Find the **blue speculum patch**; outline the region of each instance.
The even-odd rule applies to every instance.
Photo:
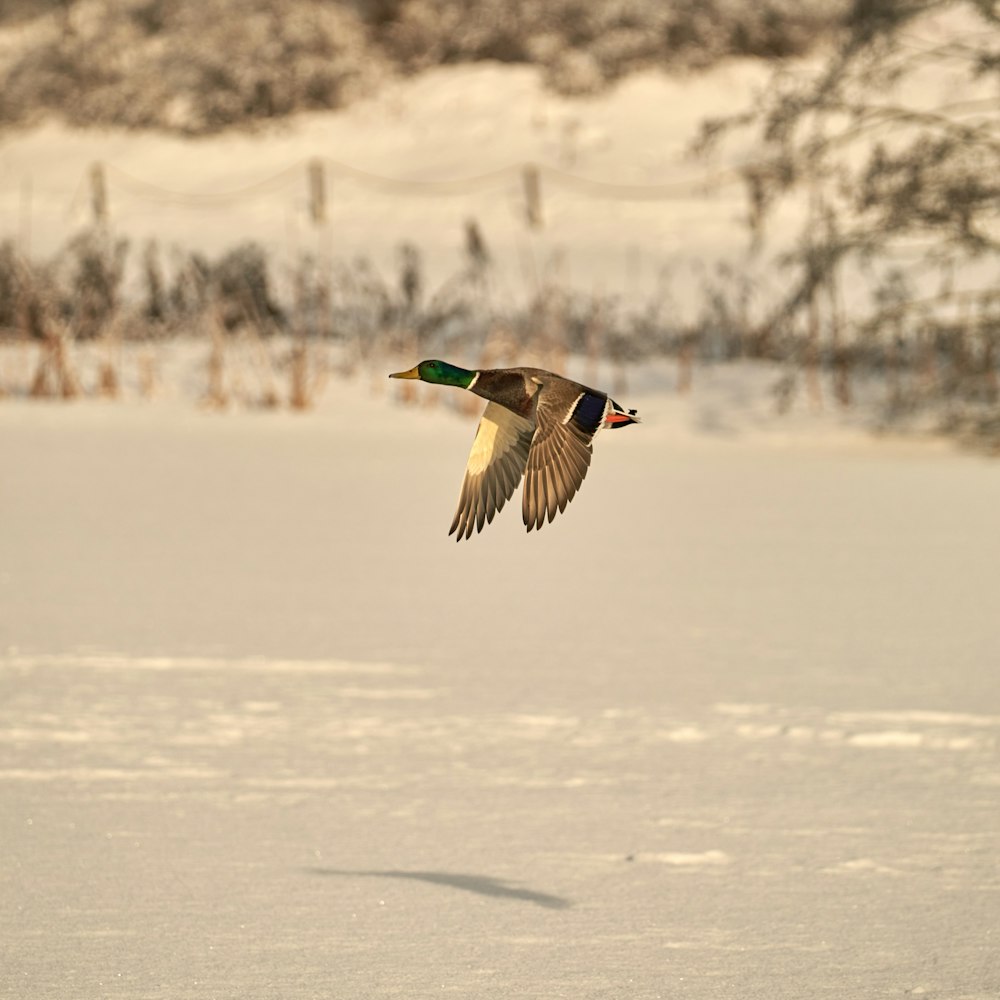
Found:
[[[589,434],[595,434],[603,419],[606,402],[605,397],[585,393],[579,400],[574,409],[572,419],[577,426]]]

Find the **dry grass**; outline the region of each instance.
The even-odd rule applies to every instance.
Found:
[[[858,383],[883,385],[883,419],[898,425],[936,413],[940,426],[958,436],[987,441],[1000,437],[1000,373],[994,328],[975,319],[910,329],[902,321],[885,337],[850,329],[835,305],[819,299],[803,323],[764,328],[751,305],[755,293],[748,278],[726,268],[704,284],[702,309],[694,321],[678,322],[668,286],[643,302],[576,294],[552,280],[542,285],[535,298],[522,307],[502,308],[490,297],[489,258],[469,248],[465,264],[436,290],[428,289],[418,248],[411,244],[399,256],[399,274],[384,277],[365,262],[319,264],[304,257],[289,280],[295,302],[285,305],[276,294],[272,262],[261,248],[245,244],[214,260],[175,253],[172,268],[163,267],[155,250],[144,251],[145,293],[129,299],[121,292],[129,248],[90,236],[76,237],[54,261],[23,261],[9,245],[0,245],[0,285],[10,296],[0,300],[1,338],[33,346],[36,356],[30,375],[9,368],[0,374],[0,395],[71,399],[84,395],[147,398],[179,391],[168,384],[158,346],[193,336],[206,346],[198,398],[207,406],[312,409],[332,379],[384,368],[388,358],[464,357],[485,368],[527,363],[562,371],[579,358],[585,379],[611,367],[614,393],[626,394],[628,366],[663,356],[677,361],[676,390],[696,392],[700,363],[750,358],[782,363],[785,373],[774,388],[776,406],[784,410],[803,391],[813,406],[851,407]]]

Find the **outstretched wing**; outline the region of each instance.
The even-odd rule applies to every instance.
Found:
[[[544,386],[539,393],[536,409],[536,430],[528,457],[522,505],[523,519],[528,531],[542,526],[546,519],[551,523],[557,512],[563,511],[579,489],[588,470],[592,455],[592,439],[603,421],[608,398],[589,389],[574,395],[559,390],[572,387],[572,383],[561,383],[555,391],[548,391]]]
[[[458,506],[449,534],[457,533],[456,541],[470,537],[474,529],[481,531],[485,523],[489,523],[515,491],[523,476],[535,427],[532,422],[493,402],[489,402],[482,416],[469,457]]]

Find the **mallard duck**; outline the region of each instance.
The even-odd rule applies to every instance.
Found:
[[[564,510],[579,489],[591,462],[593,437],[602,428],[620,428],[640,421],[635,410],[625,410],[605,393],[544,370],[525,367],[470,371],[439,360],[426,360],[407,371],[390,374],[389,378],[412,379],[466,389],[488,400],[470,452],[458,507],[448,535],[457,533],[456,541],[466,539],[492,521],[524,477],[522,511],[524,524],[529,532]]]

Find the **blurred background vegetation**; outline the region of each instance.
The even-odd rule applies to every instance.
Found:
[[[308,110],[339,108],[371,90],[390,76],[412,74],[431,67],[484,60],[540,66],[548,86],[563,94],[591,94],[638,70],[656,67],[672,72],[704,69],[733,54],[776,59],[805,53],[844,21],[846,4],[769,0],[755,5],[731,0],[434,0],[136,0],[6,0],[0,7],[0,25],[32,22],[32,30],[0,69],[0,123],[23,124],[52,111],[78,125],[106,124],[203,134]]]
[[[1000,442],[1000,9],[994,0],[846,0],[840,3],[709,0],[245,0],[8,0],[0,8],[0,28],[16,28],[17,44],[0,48],[0,129],[23,128],[54,114],[72,126],[107,125],[199,135],[255,126],[301,111],[341,108],[385,83],[429,68],[479,60],[533,64],[553,92],[594,95],[641,69],[694,75],[734,55],[765,60],[775,68],[771,84],[752,105],[705,124],[696,152],[709,160],[737,134],[753,151],[740,171],[746,194],[748,243],[765,254],[769,222],[785,202],[798,200],[805,223],[796,243],[777,260],[782,293],[762,307],[750,271],[724,267],[704,281],[703,306],[694,320],[678,321],[667,285],[644,303],[576,293],[548,284],[524,307],[500,306],[490,294],[490,237],[469,220],[462,266],[438,287],[430,288],[418,243],[400,246],[397,274],[381,274],[364,261],[342,264],[303,255],[284,284],[293,293],[278,302],[271,255],[261,246],[242,245],[214,260],[153,244],[136,249],[95,223],[49,261],[23,260],[12,241],[0,246],[0,329],[9,337],[30,337],[49,345],[32,385],[37,394],[73,394],[73,382],[57,376],[66,343],[98,338],[155,339],[198,330],[210,337],[290,335],[298,343],[338,341],[356,358],[378,349],[444,353],[450,347],[502,364],[528,350],[545,357],[580,352],[622,364],[664,354],[678,358],[682,389],[697,359],[762,358],[785,366],[775,394],[784,406],[802,386],[815,395],[822,377],[837,405],[851,406],[859,380],[882,380],[888,419],[931,413],[942,428],[981,441]],[[129,262],[143,274],[139,291],[126,296],[122,277]],[[927,85],[927,75],[946,71],[955,85],[946,93]],[[844,287],[862,282],[867,292],[846,308]]]

